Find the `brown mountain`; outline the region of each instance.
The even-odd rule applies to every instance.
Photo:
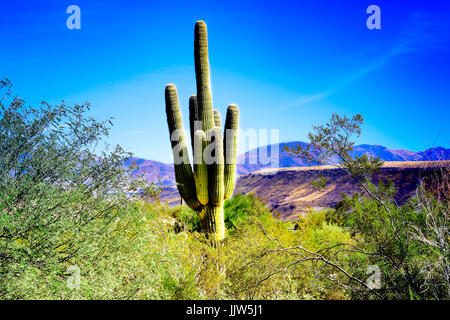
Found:
[[[235,193],[254,193],[266,199],[268,205],[279,213],[282,218],[288,219],[295,218],[295,215],[304,213],[310,208],[332,207],[341,199],[341,192],[349,194],[360,190],[357,184],[337,169],[327,166],[309,166],[302,160],[287,153],[283,147],[294,147],[299,144],[305,147],[306,143],[298,141],[293,142],[276,144],[261,148],[254,149],[238,157],[237,172],[239,176],[236,184]],[[402,202],[413,195],[422,176],[433,172],[432,167],[438,167],[444,164],[448,165],[449,161],[438,161],[442,160],[450,160],[450,149],[438,147],[418,152],[403,150],[396,150],[377,145],[356,145],[352,154],[360,156],[364,154],[373,157],[377,157],[386,162],[380,173],[380,178],[390,178],[398,189],[397,200]],[[164,187],[161,199],[173,205],[180,203],[180,197],[176,188],[173,165],[139,158],[133,158],[149,181],[161,181]],[[320,174],[328,179],[328,185],[324,192],[314,191],[310,185],[311,179],[317,178]],[[272,150],[278,150],[278,155],[274,170],[269,168],[275,166],[270,163]]]
[[[147,180],[151,182],[156,182],[160,181],[163,186],[171,186],[175,187],[175,178],[173,165],[155,161],[132,157],[124,164],[127,166],[134,162],[138,165],[140,173],[143,173]],[[136,171],[133,173],[137,173]]]
[[[240,176],[235,189],[235,193],[252,193],[260,196],[284,219],[294,219],[297,215],[306,213],[310,209],[317,209],[335,206],[342,198],[341,193],[350,194],[362,191],[360,186],[338,168],[330,166],[316,166],[314,167],[304,167],[272,169],[268,169]],[[374,176],[374,181],[390,179],[393,183],[397,192],[395,196],[397,203],[402,204],[414,195],[422,179],[433,179],[441,167],[450,167],[450,161],[410,161],[408,162],[385,162],[379,173]],[[310,184],[310,180],[317,179],[320,175],[327,179],[327,186],[323,191],[314,190]]]
[[[306,142],[297,141],[292,142],[276,144],[253,149],[239,156],[237,160],[237,175],[246,174],[273,167],[282,168],[311,166],[299,158],[291,155],[284,150],[285,146],[293,148],[297,145],[307,146]],[[382,161],[427,161],[450,160],[450,149],[446,149],[441,147],[433,148],[418,152],[403,150],[390,149],[379,145],[370,145],[365,144],[355,146],[352,154],[360,156],[364,154],[373,157],[379,156]],[[175,187],[175,181],[173,165],[155,161],[138,158],[132,158],[139,166],[149,181],[157,181],[159,176],[165,187]],[[270,163],[272,151],[278,149],[278,157],[274,165]],[[126,164],[130,165],[130,161]]]
[[[316,209],[332,207],[342,199],[341,193],[350,194],[362,191],[357,183],[337,168],[330,166],[314,166],[312,167],[296,167],[273,169],[266,169],[248,174],[240,175],[237,181],[234,194],[240,193],[244,194],[251,193],[258,195],[266,201],[268,205],[278,213],[282,219],[294,219],[300,214],[306,213],[311,209]],[[407,162],[386,162],[374,179],[390,179],[393,183],[397,190],[396,201],[401,204],[414,195],[422,179],[432,178],[441,167],[450,167],[450,161],[409,161]],[[180,204],[180,197],[176,189],[168,188],[161,194],[161,200],[166,201],[170,204]],[[326,188],[321,191],[314,190],[310,184],[310,180],[323,176],[328,179]]]

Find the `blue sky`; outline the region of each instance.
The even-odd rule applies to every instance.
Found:
[[[243,129],[279,129],[280,141],[305,140],[312,125],[326,122],[333,112],[350,115],[360,112],[366,120],[358,143],[379,144],[391,148],[417,151],[436,146],[449,147],[450,91],[450,3],[445,1],[346,1],[282,1],[148,1],[20,0],[10,1],[0,0],[0,32],[2,43],[0,54],[0,77],[7,77],[13,82],[15,92],[32,105],[44,100],[53,104],[63,100],[72,103],[89,101],[92,105],[92,114],[101,119],[114,117],[114,125],[109,141],[135,153],[139,157],[167,162],[172,162],[164,103],[164,86],[168,83],[176,83],[186,121],[188,97],[195,92],[193,34],[195,20],[207,22],[214,106],[224,115],[228,103],[237,103],[241,111],[241,125]],[[81,8],[81,30],[69,30],[66,26],[66,8],[73,3]],[[366,27],[367,7],[374,4],[381,8],[381,30],[370,30]]]

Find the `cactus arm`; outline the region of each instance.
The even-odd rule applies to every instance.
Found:
[[[208,176],[207,165],[204,160],[203,155],[203,150],[205,149],[207,141],[205,133],[201,130],[197,130],[194,135],[194,173],[197,196],[199,201],[202,205],[206,205],[208,202]]]
[[[239,111],[238,106],[234,104],[230,104],[227,110],[225,127],[224,136],[224,153],[225,157],[224,178],[224,198],[227,199],[231,196],[234,190],[235,183],[236,169],[237,141],[238,137],[239,115]]]
[[[167,84],[165,91],[165,96],[167,120],[169,129],[174,160],[175,178],[176,176],[177,187],[181,196],[192,209],[197,210],[201,205],[197,198],[195,186],[195,181],[190,162],[187,146],[185,140],[181,114],[178,101],[177,91],[175,85],[171,84]]]
[[[215,126],[221,128],[222,124],[221,126],[221,117],[220,112],[216,109],[214,109],[213,112],[214,122]]]
[[[197,90],[197,100],[198,104],[199,118],[202,122],[202,130],[206,132],[214,127],[213,113],[212,108],[212,99],[210,87],[209,61],[208,56],[208,45],[206,24],[202,21],[197,21],[195,28],[194,52],[195,60],[195,67]]]
[[[212,135],[211,142],[213,138],[215,140],[209,145],[213,146],[214,154],[214,160],[208,167],[208,173],[209,179],[208,183],[209,189],[209,203],[218,206],[222,205],[224,197],[224,158],[223,141],[221,129],[218,127],[214,127],[211,132]]]

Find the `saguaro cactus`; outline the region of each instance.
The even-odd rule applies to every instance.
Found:
[[[222,240],[225,235],[225,230],[223,210],[223,201],[232,195],[235,183],[237,136],[239,111],[237,105],[230,104],[227,111],[223,136],[221,130],[221,117],[219,111],[213,109],[210,81],[206,24],[202,21],[198,21],[195,26],[195,35],[194,48],[197,94],[191,96],[189,102],[191,143],[194,163],[193,170],[190,162],[175,85],[167,84],[165,91],[166,112],[174,159],[175,174],[178,191],[188,206],[199,213],[202,228],[210,238],[216,241]]]

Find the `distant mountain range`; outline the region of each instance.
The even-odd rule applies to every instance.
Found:
[[[342,198],[342,193],[349,195],[363,191],[357,182],[336,167],[328,166],[312,166],[308,167],[296,167],[272,169],[267,169],[248,174],[240,175],[236,182],[234,194],[255,194],[265,201],[268,207],[272,209],[275,216],[284,219],[296,220],[299,215],[307,214],[311,209],[318,210],[326,208],[333,208]],[[442,174],[450,170],[450,161],[394,161],[385,163],[380,170],[373,178],[374,183],[379,179],[391,180],[396,190],[395,197],[396,202],[401,205],[416,194],[417,187],[420,183],[425,189],[432,191],[436,181],[442,178]],[[180,196],[176,188],[165,188],[160,195],[160,199],[172,206],[180,204]],[[315,189],[310,185],[311,180],[319,178],[319,176],[327,178],[327,184],[325,188],[320,190]]]
[[[160,181],[164,186],[175,186],[175,180],[173,164],[168,164],[156,161],[133,157],[129,159],[124,165],[129,166],[134,160],[139,167],[139,171],[145,175],[147,181],[154,182]]]
[[[266,147],[262,147],[251,150],[239,156],[238,157],[237,174],[240,175],[251,173],[263,169],[275,167],[285,168],[310,166],[301,159],[286,152],[284,148],[286,146],[290,148],[300,145],[306,147],[307,143],[299,141],[290,142],[270,145]],[[353,154],[359,156],[366,154],[372,157],[378,156],[382,161],[429,161],[450,160],[450,149],[439,147],[432,148],[417,152],[405,150],[400,150],[390,149],[380,145],[372,145],[362,144],[354,147]],[[174,176],[173,165],[151,160],[139,158],[133,158],[125,165],[129,165],[134,160],[138,164],[140,171],[144,173],[148,181],[156,181],[160,179],[163,185],[168,187],[175,186],[175,180]],[[278,148],[278,160],[272,163],[270,158],[275,147]]]
[[[279,158],[278,168],[313,166],[298,157],[291,155],[285,151],[285,147],[294,148],[300,144],[303,148],[307,148],[307,143],[299,141],[292,142],[276,144],[251,150],[239,156],[238,161],[237,174],[246,174],[271,167],[271,163],[264,163],[264,157],[267,153],[269,159],[273,148],[278,148]],[[424,151],[416,152],[405,150],[399,150],[389,149],[380,145],[372,145],[362,144],[354,147],[353,155],[360,156],[366,154],[370,157],[379,157],[383,161],[429,161],[450,160],[450,149],[446,149],[441,147],[431,148]],[[255,160],[256,155],[260,156]]]
[[[313,166],[309,167],[300,167],[268,169],[253,173],[239,176],[235,187],[234,194],[246,194],[251,193],[261,197],[271,209],[275,210],[277,215],[283,219],[297,219],[299,215],[307,214],[312,209],[333,208],[342,198],[342,193],[349,195],[363,191],[358,183],[341,170],[331,166]],[[416,194],[417,186],[421,185],[430,192],[440,192],[432,188],[450,168],[450,161],[386,161],[379,172],[375,174],[372,181],[376,183],[380,179],[384,181],[388,179],[393,182],[396,192],[394,197],[397,203],[401,205]],[[169,203],[180,204],[180,198],[176,190],[172,189],[171,193],[162,194],[163,199]],[[319,176],[324,177],[327,181],[326,187],[321,190],[314,189],[310,184],[311,180],[317,179]]]

